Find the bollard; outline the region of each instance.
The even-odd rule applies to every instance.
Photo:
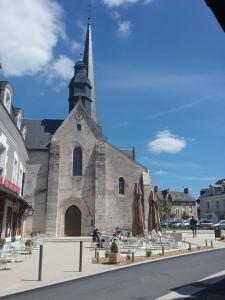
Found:
[[[99,252],[96,252],[96,259],[98,263],[99,261]]]
[[[162,256],[164,256],[164,247],[162,247]]]
[[[132,252],[132,262],[134,262],[134,252]]]
[[[83,249],[83,241],[80,241],[80,249],[79,264],[79,272],[82,272],[82,263]]]
[[[209,246],[208,245],[207,240],[205,240],[205,247]]]
[[[188,250],[191,251],[191,243],[189,243],[189,247]]]
[[[213,241],[211,239],[211,248],[213,248]]]
[[[42,279],[42,268],[43,254],[43,245],[40,245],[39,258],[39,262],[38,277],[38,281],[41,281]]]

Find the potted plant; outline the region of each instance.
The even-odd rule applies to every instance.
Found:
[[[152,250],[150,249],[146,249],[146,257],[150,257],[152,254]]]
[[[27,249],[29,254],[32,254],[32,249],[33,243],[31,239],[27,239],[29,240],[26,240],[25,245],[26,249]]]
[[[113,264],[118,263],[118,247],[116,242],[114,241],[113,241],[110,248],[111,251],[109,255],[109,262]]]
[[[1,239],[0,237],[0,249],[2,249],[5,243],[5,239]]]

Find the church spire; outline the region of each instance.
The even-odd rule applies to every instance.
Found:
[[[86,38],[84,52],[83,56],[83,60],[87,67],[87,69],[88,77],[91,83],[92,88],[91,91],[91,97],[92,101],[91,106],[91,115],[93,120],[97,123],[99,123],[98,116],[98,108],[96,95],[95,82],[94,62],[93,53],[93,49],[92,32],[90,15],[88,19]]]

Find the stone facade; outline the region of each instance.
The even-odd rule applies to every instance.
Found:
[[[25,127],[23,127],[21,123],[23,116],[22,109],[13,107],[13,98],[14,94],[12,85],[7,81],[0,81],[0,238],[5,238],[10,241],[12,237],[18,238],[22,235],[25,229],[26,209],[30,206],[23,200],[24,181],[26,165],[28,158],[28,154],[24,143],[25,133]]]
[[[201,218],[213,220],[211,221],[216,222],[220,220],[225,219],[225,179],[224,179],[217,181],[214,185],[210,185],[210,187],[205,189],[201,189],[200,196],[198,200],[200,204],[200,214]]]
[[[166,218],[177,219],[177,220],[182,219],[187,219],[192,217],[193,215],[196,219],[197,217],[197,205],[196,201],[190,194],[188,188],[185,188],[183,192],[179,192],[171,191],[169,189],[158,192],[158,195],[159,199],[168,201],[170,207],[170,211]]]
[[[94,80],[93,65],[93,54],[87,56],[88,52],[92,52],[91,29],[89,20],[88,26],[85,50],[85,58],[89,68],[81,61],[75,65],[75,72],[69,86],[69,114],[65,120],[25,120],[28,136],[26,141],[30,159],[27,170],[28,174],[26,182],[26,199],[33,202],[34,212],[33,220],[30,224],[29,231],[41,231],[55,236],[74,235],[88,235],[96,227],[105,232],[112,232],[116,226],[131,230],[132,224],[133,191],[135,182],[139,182],[143,190],[143,206],[145,214],[145,223],[147,229],[148,203],[148,197],[153,185],[152,181],[145,167],[136,162],[133,149],[124,151],[118,149],[109,143],[103,134],[97,118],[97,100],[90,99],[91,91]],[[87,69],[92,77],[89,79]]]

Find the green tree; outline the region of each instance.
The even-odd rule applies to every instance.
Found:
[[[169,217],[171,210],[171,204],[168,200],[164,199],[158,199],[158,206],[160,215],[160,219],[162,220],[166,220],[170,218]]]

